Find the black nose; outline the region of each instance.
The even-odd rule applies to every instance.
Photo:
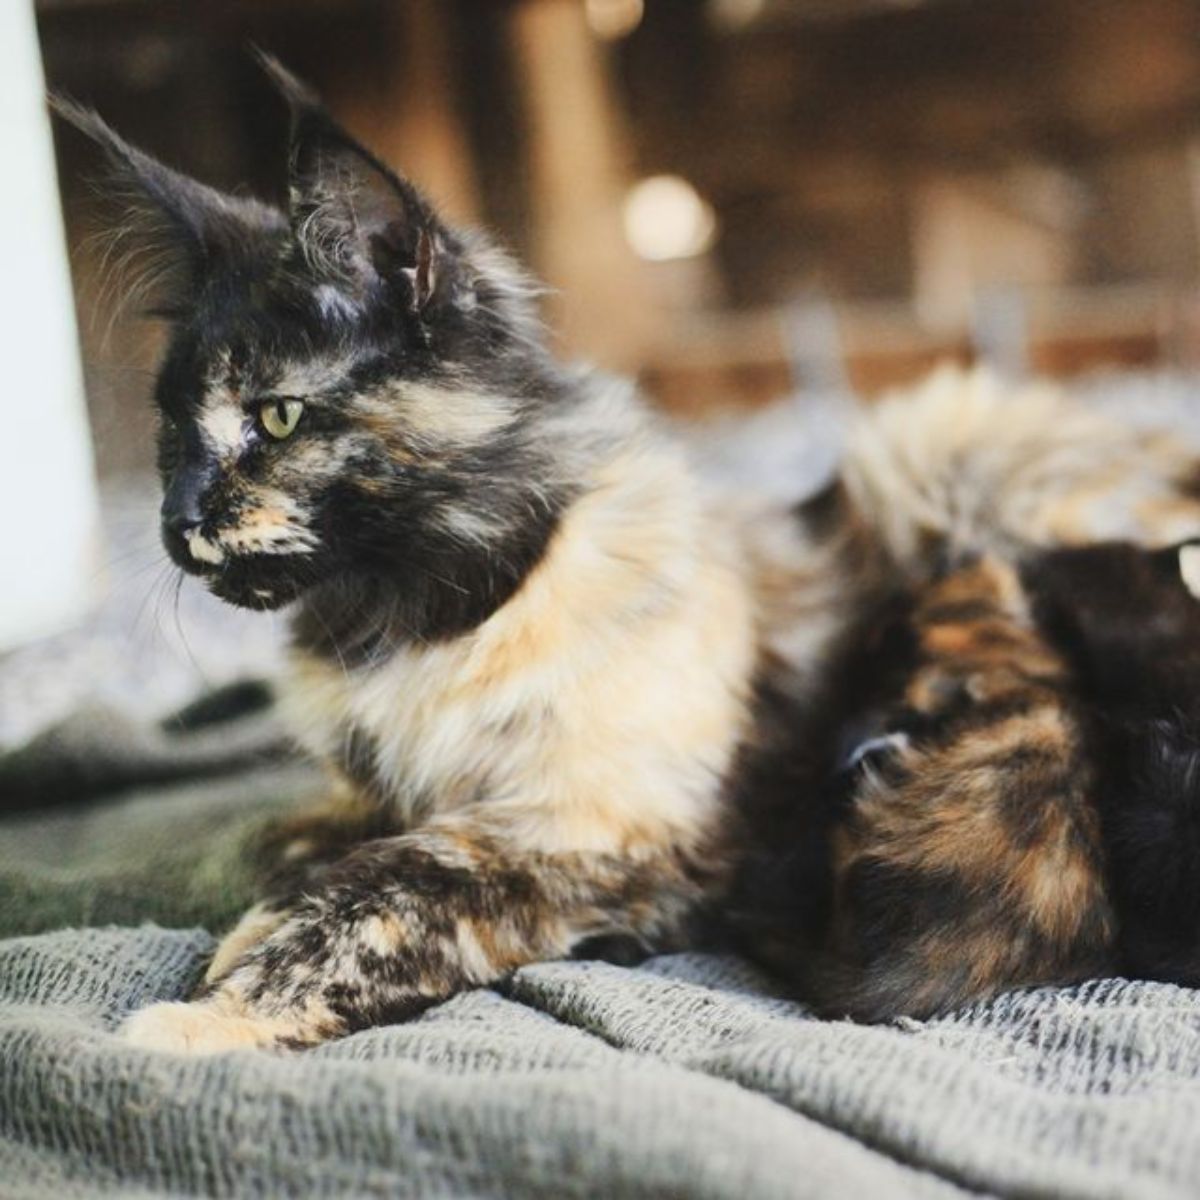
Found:
[[[199,526],[204,518],[202,503],[207,481],[198,471],[178,471],[172,478],[164,496],[161,508],[161,517],[164,527],[181,538]]]
[[[189,534],[198,528],[200,520],[183,513],[164,513],[162,520],[164,528],[172,534],[181,539],[186,539]]]

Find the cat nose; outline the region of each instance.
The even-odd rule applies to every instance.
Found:
[[[191,473],[176,473],[165,493],[161,509],[162,524],[170,531],[182,538],[198,528],[204,520],[202,505],[204,482]]]
[[[198,529],[202,519],[197,515],[183,512],[173,512],[169,513],[163,512],[163,524],[170,532],[181,538],[186,538],[188,534]]]

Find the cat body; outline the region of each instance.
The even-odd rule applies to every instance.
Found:
[[[464,988],[495,982],[519,966],[617,941],[649,951],[696,943],[697,928],[721,907],[757,829],[790,816],[806,798],[785,785],[799,745],[817,761],[845,703],[829,697],[863,690],[843,667],[882,604],[935,577],[946,556],[1114,537],[1161,544],[1200,533],[1191,454],[1169,439],[1131,432],[1039,389],[1012,393],[985,376],[950,372],[865,414],[850,440],[839,484],[799,510],[709,493],[628,385],[558,365],[546,350],[527,281],[487,240],[447,228],[420,195],[339,128],[306,88],[271,61],[266,66],[293,110],[288,212],[222,195],[180,176],[128,145],[92,114],[62,104],[64,114],[98,141],[152,220],[130,227],[151,240],[177,285],[162,306],[173,331],[158,385],[164,541],[174,561],[228,601],[257,609],[292,604],[290,664],[280,693],[298,739],[329,766],[329,803],[280,823],[263,844],[263,899],[222,942],[197,997],[135,1012],[122,1033],[141,1045],[196,1053],[246,1046],[304,1046],[413,1013]]]
[[[1200,548],[1149,550],[1124,542],[1026,553],[1018,565],[990,556],[951,569],[871,614],[877,670],[832,720],[842,726],[789,788],[794,807],[773,840],[799,849],[789,867],[778,853],[767,853],[767,870],[746,874],[740,898],[743,938],[824,1012],[870,1020],[938,1014],[1013,986],[1072,982],[1112,973],[1200,984],[1200,600],[1182,568]],[[863,663],[849,646],[841,668],[862,677]]]

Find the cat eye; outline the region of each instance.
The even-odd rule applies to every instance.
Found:
[[[263,403],[259,410],[259,421],[264,430],[274,439],[285,439],[296,429],[304,409],[303,401],[295,399],[277,399]]]

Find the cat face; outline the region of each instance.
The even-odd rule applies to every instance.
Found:
[[[159,463],[163,481],[162,534],[171,558],[229,602],[252,607],[273,608],[336,576],[374,574],[401,583],[406,572],[437,570],[434,560],[460,557],[512,535],[519,501],[538,478],[534,413],[493,379],[487,362],[475,363],[474,331],[461,311],[439,313],[435,338],[384,295],[360,300],[291,266],[267,269],[269,284],[239,297],[222,288],[218,306],[203,303],[177,325],[156,389],[160,412]]]
[[[303,86],[270,61],[267,68],[289,101],[293,115],[287,213],[218,193],[163,166],[124,142],[93,114],[60,103],[60,111],[103,145],[120,176],[138,195],[137,226],[168,267],[172,286],[160,307],[171,322],[171,337],[157,383],[163,541],[172,560],[230,603],[266,610],[323,590],[387,592],[401,622],[425,638],[466,628],[504,600],[545,546],[561,505],[545,423],[565,385],[542,345],[527,284],[502,254],[481,239],[451,231],[421,196],[340,129]]]

